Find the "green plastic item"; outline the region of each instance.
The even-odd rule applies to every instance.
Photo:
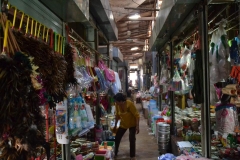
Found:
[[[113,146],[115,146],[115,142],[113,141],[103,141],[101,144],[101,146],[104,146],[104,142],[107,142],[107,146],[115,147]]]
[[[95,155],[94,158],[94,160],[105,160],[107,159],[103,156]]]

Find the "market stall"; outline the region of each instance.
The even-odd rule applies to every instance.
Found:
[[[114,143],[109,142],[105,147],[103,141],[111,140],[110,131],[110,127],[104,128],[100,126],[100,116],[103,122],[106,115],[110,120],[114,112],[110,115],[112,104],[112,98],[106,93],[111,92],[113,96],[121,89],[118,73],[108,68],[103,61],[108,59],[100,55],[97,51],[93,49],[75,32],[66,25],[66,38],[52,29],[36,20],[10,4],[6,4],[7,10],[0,15],[2,36],[4,39],[1,45],[2,52],[0,58],[0,79],[1,83],[0,92],[2,93],[1,100],[1,119],[4,124],[1,129],[1,143],[0,147],[1,151],[0,157],[4,159],[18,160],[35,159],[56,159],[62,157],[67,154],[72,154],[70,159],[75,159],[78,157],[85,159],[89,159],[93,157],[113,157],[112,152],[114,148]],[[109,134],[103,138],[103,133],[109,133]],[[64,145],[70,144],[69,150]]]
[[[157,135],[159,148],[160,153],[170,152],[177,156],[182,154],[189,157],[181,157],[184,159],[198,158],[202,156],[213,159],[239,159],[238,124],[239,124],[238,115],[238,82],[237,78],[238,74],[237,68],[238,64],[238,42],[239,18],[238,20],[239,7],[237,3],[232,3],[216,4],[213,2],[207,5],[202,5],[194,11],[190,12],[188,17],[183,21],[180,31],[176,31],[169,37],[175,37],[169,41],[169,48],[164,45],[159,51],[161,69],[160,78],[160,84],[161,104],[164,109],[154,113],[155,117],[153,116],[151,121],[156,128],[152,127],[153,133]],[[163,116],[163,114],[166,110],[171,112],[171,122],[169,126]],[[171,144],[167,143],[169,139],[168,131],[168,127],[171,127]],[[164,38],[155,43],[164,43]],[[158,127],[158,135],[153,131]],[[162,119],[158,122],[159,115]],[[164,130],[166,132],[160,133]]]

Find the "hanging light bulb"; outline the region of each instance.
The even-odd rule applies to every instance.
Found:
[[[141,16],[139,14],[135,14],[135,15],[130,16],[127,18],[132,19],[139,19]]]

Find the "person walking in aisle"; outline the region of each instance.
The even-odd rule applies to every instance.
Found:
[[[129,133],[130,151],[130,156],[131,160],[135,160],[136,144],[136,134],[140,133],[139,132],[139,118],[140,116],[133,102],[129,100],[127,100],[125,95],[121,93],[117,93],[114,97],[116,107],[115,120],[115,125],[113,130],[116,131],[117,124],[120,119],[120,126],[117,130],[115,138],[115,156],[117,156],[120,143],[123,136],[125,132],[129,129]]]

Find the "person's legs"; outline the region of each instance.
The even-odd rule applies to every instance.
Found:
[[[135,157],[136,145],[136,127],[132,127],[130,128],[129,129],[129,135],[130,149],[130,156],[131,158]]]
[[[115,137],[115,156],[117,156],[120,143],[121,140],[123,136],[127,129],[122,129],[124,128],[119,127]]]

